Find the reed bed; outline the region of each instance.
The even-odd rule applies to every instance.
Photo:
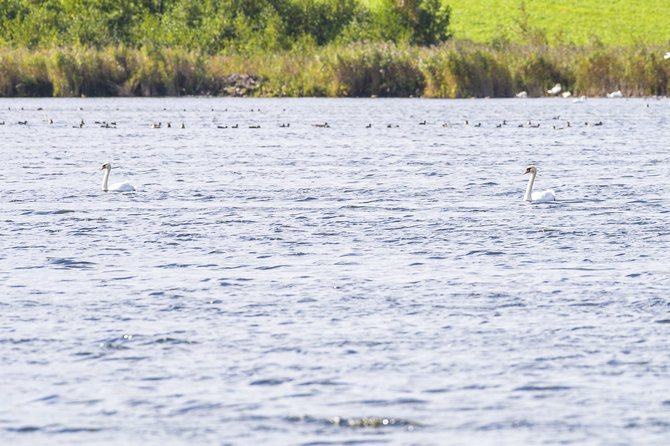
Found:
[[[526,91],[531,96],[543,96],[557,82],[575,95],[600,96],[619,89],[627,96],[666,96],[670,87],[670,61],[663,58],[664,48],[652,46],[603,47],[550,46],[525,44],[498,46],[452,40],[429,48],[390,43],[352,43],[272,53],[206,55],[196,51],[149,46],[138,48],[116,46],[99,49],[90,47],[56,47],[38,50],[8,47],[0,49],[0,96],[164,96],[197,95],[271,96],[292,97],[309,96],[354,97],[377,96],[451,98],[476,97],[510,97],[520,91]]]

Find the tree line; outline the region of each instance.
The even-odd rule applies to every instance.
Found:
[[[207,54],[226,52],[249,53],[269,52],[323,46],[331,43],[372,42],[387,41],[422,46],[430,46],[447,40],[450,36],[449,30],[450,8],[443,0],[378,0],[372,4],[356,0],[43,0],[0,0],[0,46],[35,49],[57,46],[83,46],[99,48],[122,45],[132,47],[153,46],[202,51]]]

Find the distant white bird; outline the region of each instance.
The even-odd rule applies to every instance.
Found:
[[[610,98],[622,98],[623,96],[622,92],[619,90],[612,92],[607,94],[607,97]]]
[[[527,96],[528,96],[526,91],[522,91],[516,94],[517,99],[518,98],[527,98]]]
[[[547,93],[551,95],[555,95],[561,92],[562,91],[562,87],[560,83],[556,83],[552,89],[548,90],[547,89]]]
[[[530,165],[526,170],[524,174],[530,173],[531,174],[524,197],[524,201],[532,202],[533,201],[540,202],[555,201],[556,199],[554,190],[547,190],[539,192],[532,192],[534,181],[537,173],[537,169],[534,165]]]
[[[108,181],[110,173],[112,167],[110,162],[105,162],[102,166],[100,170],[106,170],[104,176],[102,183],[102,191],[106,192],[109,191],[127,192],[136,190],[134,186],[128,182],[115,183],[108,187]]]
[[[586,98],[586,96],[580,96],[579,98],[575,98],[571,101],[574,103],[581,103],[585,102]]]
[[[561,96],[564,98],[568,98],[572,96],[571,92],[567,91],[566,91],[561,94]]]
[[[668,52],[664,55],[664,59],[670,59],[670,52]]]

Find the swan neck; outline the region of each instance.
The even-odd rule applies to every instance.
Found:
[[[536,172],[532,172],[528,182],[527,188],[524,197],[524,201],[532,201],[532,190],[536,174]]]
[[[102,191],[107,192],[108,190],[108,179],[110,174],[110,170],[112,169],[106,168],[105,171],[102,183]]]

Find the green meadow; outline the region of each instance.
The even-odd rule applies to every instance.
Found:
[[[478,42],[491,42],[501,38],[515,40],[519,30],[519,22],[527,21],[533,28],[544,31],[550,44],[564,44],[589,45],[598,42],[607,45],[631,45],[641,43],[660,45],[667,44],[670,37],[670,2],[666,0],[646,0],[640,1],[618,0],[590,0],[586,1],[572,0],[530,1],[523,3],[518,0],[500,0],[495,3],[483,0],[449,0],[452,7],[452,30],[455,38],[472,40]]]
[[[449,0],[445,2],[451,7],[451,30],[455,39],[469,40],[481,43],[489,43],[501,40],[519,41],[523,26],[528,26],[545,34],[549,43],[553,45],[567,44],[586,45],[597,43],[608,45],[632,45],[636,44],[667,45],[670,51],[670,0],[645,0],[641,1],[619,0],[499,0],[495,2],[484,0]],[[365,3],[373,7],[380,5],[380,0],[367,0]]]

